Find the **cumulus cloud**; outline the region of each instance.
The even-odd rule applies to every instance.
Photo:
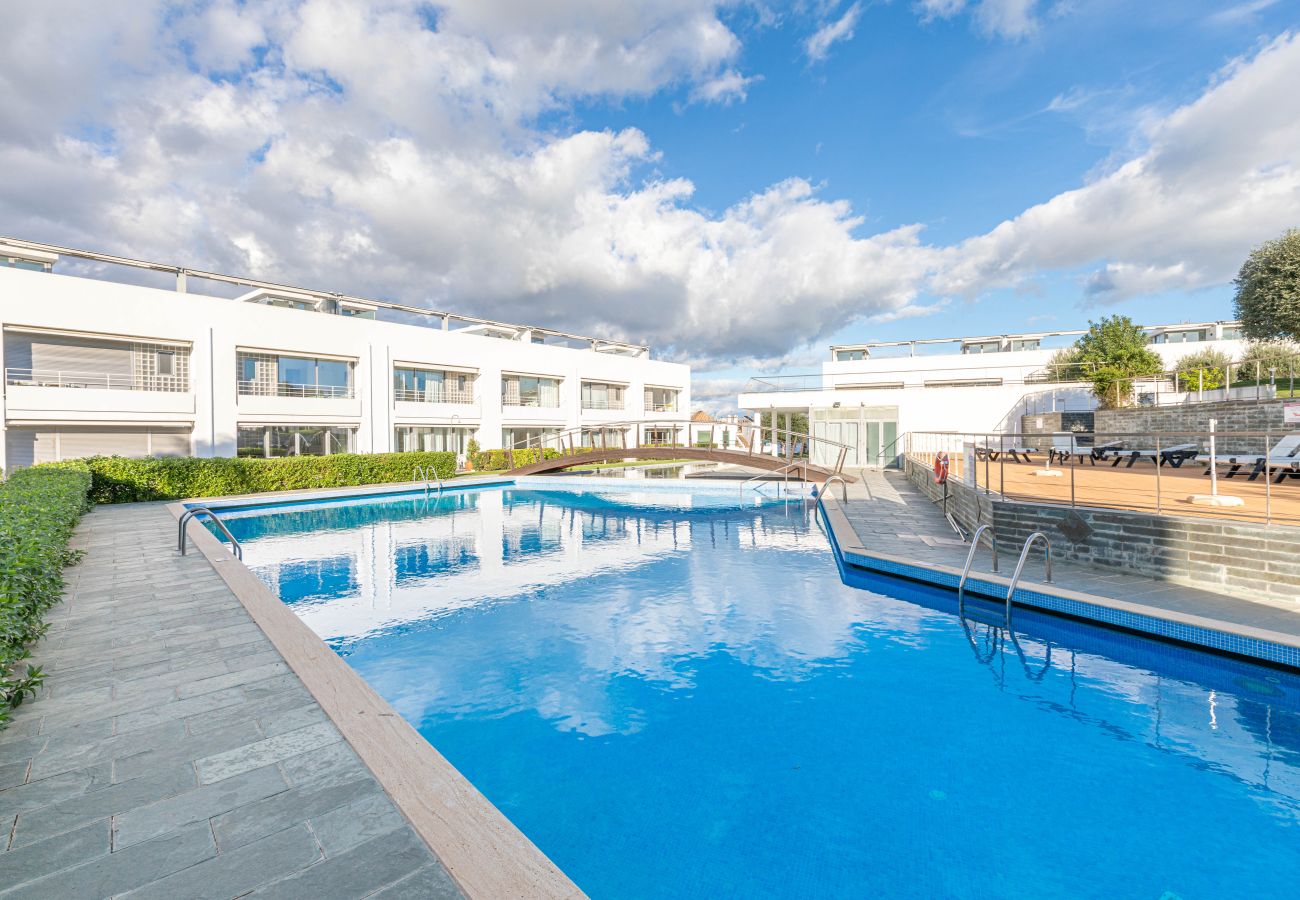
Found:
[[[1146,126],[1138,152],[1079,187],[1037,205],[985,234],[946,247],[927,242],[919,223],[873,233],[860,213],[804,178],[783,179],[714,213],[698,208],[690,180],[658,177],[654,137],[639,130],[567,131],[539,124],[544,114],[580,99],[671,91],[696,102],[740,102],[753,83],[717,4],[701,0],[445,2],[325,0],[125,4],[107,25],[86,0],[48,0],[0,32],[0,218],[12,234],[651,344],[662,354],[706,364],[776,359],[857,321],[926,314],[949,298],[1022,283],[1050,270],[1092,271],[1084,289],[1097,301],[1225,282],[1250,246],[1292,224],[1300,204],[1300,115],[1293,86],[1300,75],[1300,40],[1286,35],[1223,70],[1200,99]]]
[[[862,12],[861,3],[854,3],[837,19],[827,22],[817,29],[804,43],[805,51],[810,61],[818,62],[826,59],[832,46],[837,42],[850,40],[854,37],[855,29]]]

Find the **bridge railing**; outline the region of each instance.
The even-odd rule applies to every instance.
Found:
[[[851,449],[849,445],[789,429],[765,427],[760,430],[752,426],[742,429],[713,424],[703,425],[678,420],[651,420],[605,423],[573,427],[551,434],[532,435],[513,443],[509,450],[534,452],[538,462],[548,457],[548,451],[565,457],[597,452],[673,447],[726,451],[737,456],[760,456],[783,460],[789,463],[801,462],[838,473],[842,471]]]

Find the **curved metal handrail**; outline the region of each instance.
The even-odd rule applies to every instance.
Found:
[[[1006,599],[1006,619],[1010,628],[1014,592],[1020,579],[1031,548],[1038,539],[1042,539],[1045,550],[1045,583],[1052,583],[1052,557],[1050,539],[1042,531],[1037,531],[1030,534],[1024,544],[1015,570],[1010,583]]]
[[[981,535],[986,531],[990,532],[990,543],[992,554],[992,571],[997,573],[999,554],[996,535],[991,524],[986,523],[979,526],[972,535],[971,544],[958,585],[959,615],[964,611],[964,585],[968,579],[975,555],[978,549]]]
[[[430,482],[429,473],[431,472],[438,485],[438,492],[441,493],[444,488],[444,484],[434,465],[426,466],[417,465],[413,471],[413,481],[420,481],[424,482],[426,497],[431,487]]]
[[[847,503],[847,481],[838,473],[834,473],[823,482],[820,494],[824,495],[828,489],[832,481],[839,481],[842,487],[842,501]]]
[[[740,493],[743,495],[745,488],[755,481],[759,481],[769,475],[782,474],[783,478],[781,491],[783,489],[788,477],[789,470],[799,467],[803,463],[791,463],[776,470],[761,472],[743,482],[740,486]],[[758,491],[757,487],[753,489]]]
[[[189,507],[180,517],[178,523],[178,549],[181,555],[187,555],[186,539],[187,535],[187,527],[190,521],[200,515],[208,515],[224,535],[231,545],[232,551],[236,558],[242,561],[242,546],[216,514],[209,508],[203,506]]]

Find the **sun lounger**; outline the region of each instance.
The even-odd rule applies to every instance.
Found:
[[[1088,461],[1095,466],[1098,460],[1104,460],[1107,453],[1113,450],[1118,450],[1122,442],[1114,441],[1098,445],[1086,446],[1080,445],[1076,436],[1072,434],[1055,434],[1053,438],[1053,446],[1049,451],[1049,462],[1064,464],[1070,462],[1072,458],[1077,457],[1080,462]]]
[[[1224,478],[1231,478],[1248,466],[1251,470],[1248,480],[1255,481],[1267,468],[1270,474],[1276,473],[1276,480],[1279,484],[1288,477],[1300,477],[1300,434],[1292,434],[1281,439],[1270,449],[1268,455],[1233,454],[1218,460],[1219,465],[1229,467]]]
[[[1196,458],[1199,452],[1197,445],[1193,444],[1183,444],[1158,449],[1128,449],[1116,450],[1112,467],[1117,467],[1121,461],[1128,460],[1125,468],[1131,468],[1140,459],[1149,459],[1158,466],[1162,466],[1167,463],[1173,468],[1177,468],[1187,461]]]
[[[976,458],[982,461],[986,457],[991,461],[997,461],[1002,454],[1010,456],[1014,461],[1028,463],[1032,462],[1030,454],[1039,452],[1038,448],[1019,446],[993,446],[981,445],[976,447]]]

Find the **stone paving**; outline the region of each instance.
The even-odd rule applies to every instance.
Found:
[[[910,484],[900,471],[862,470],[860,479],[849,487],[849,499],[843,510],[864,548],[884,554],[962,569],[970,547],[948,525],[938,505]],[[1243,599],[1226,594],[1192,588],[1107,568],[1088,566],[1066,561],[1054,561],[1054,583],[1058,586],[1099,596],[1141,603],[1156,609],[1186,613],[1300,637],[1300,604]],[[1042,556],[1036,552],[1025,569],[1024,582],[1042,582]],[[1002,548],[1001,575],[1010,577],[1020,551],[1019,547]],[[991,574],[991,554],[984,548],[977,555],[971,572]],[[833,496],[840,497],[839,488],[834,486]]]
[[[463,895],[246,611],[200,554],[177,555],[174,522],[161,503],[99,507],[83,520],[73,544],[86,550],[84,561],[68,570],[64,602],[50,614],[51,629],[33,657],[49,674],[42,696],[18,709],[0,744],[0,898],[209,898],[260,897],[359,898],[449,898]]]

